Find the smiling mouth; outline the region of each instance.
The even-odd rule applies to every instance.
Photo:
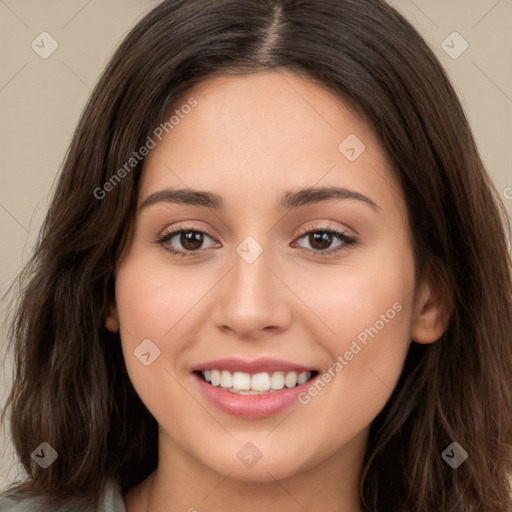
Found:
[[[299,386],[315,378],[319,372],[314,370],[301,372],[289,371],[262,372],[252,374],[244,372],[231,372],[227,370],[214,370],[194,371],[202,380],[210,385],[236,394],[249,395],[260,395],[273,393]]]

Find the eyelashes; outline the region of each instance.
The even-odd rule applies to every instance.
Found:
[[[206,232],[205,231],[191,228],[179,227],[161,236],[156,242],[173,255],[184,257],[197,257],[200,252],[204,252],[204,249],[192,248],[184,248],[181,250],[177,250],[173,248],[171,242],[180,234],[179,243],[182,245],[198,244],[202,245],[204,236],[205,236],[213,240],[213,237]],[[190,235],[193,234],[193,236],[182,236],[185,235]]]
[[[172,255],[176,257],[194,258],[203,255],[206,250],[218,244],[212,235],[205,231],[184,225],[180,225],[174,229],[163,234],[154,241]],[[303,230],[296,239],[295,243],[305,238],[310,247],[299,246],[299,248],[304,250],[316,257],[322,257],[327,258],[347,250],[357,244],[357,240],[341,230],[338,230],[327,227],[308,229]],[[205,239],[209,239],[215,242],[206,248],[202,247]],[[331,246],[336,239],[341,243],[333,248],[329,247],[325,247],[325,245]],[[174,246],[176,242],[181,245],[181,249]]]
[[[328,249],[323,248],[316,250],[313,248],[307,250],[313,251],[317,255],[332,255],[356,245],[357,243],[356,239],[350,236],[343,231],[327,227],[320,228],[308,229],[303,229],[296,240],[300,240],[306,237],[311,247],[311,240],[314,244],[326,242],[330,244],[333,238],[337,238],[341,242],[337,247]],[[323,236],[312,236],[320,234]]]

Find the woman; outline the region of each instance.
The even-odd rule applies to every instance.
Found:
[[[481,161],[465,115],[440,64],[414,28],[381,0],[303,1],[172,0],[160,3],[125,38],[100,80],[79,123],[33,257],[22,277],[25,282],[11,332],[17,371],[8,404],[13,442],[29,477],[8,491],[0,510],[117,510],[131,512],[178,510],[483,511],[510,511],[512,413],[509,375],[512,364],[511,264],[502,205]]]

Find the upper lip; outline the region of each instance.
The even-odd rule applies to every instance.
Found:
[[[232,373],[237,371],[251,374],[263,372],[268,372],[268,373],[280,371],[287,372],[296,371],[297,373],[306,372],[313,372],[315,369],[291,362],[273,358],[263,357],[251,361],[238,358],[224,358],[201,363],[192,368],[193,372],[209,370],[226,370]]]

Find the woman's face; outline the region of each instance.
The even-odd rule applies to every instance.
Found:
[[[167,460],[189,460],[203,468],[243,480],[260,481],[285,478],[315,468],[329,460],[361,460],[371,422],[385,405],[399,377],[410,342],[414,338],[419,307],[415,300],[415,269],[404,200],[383,149],[366,124],[345,107],[331,92],[291,73],[263,72],[251,75],[214,78],[193,88],[173,106],[174,118],[145,159],[134,238],[119,263],[116,276],[116,306],[108,325],[119,324],[126,366],[135,389],[160,426],[160,465]]]

